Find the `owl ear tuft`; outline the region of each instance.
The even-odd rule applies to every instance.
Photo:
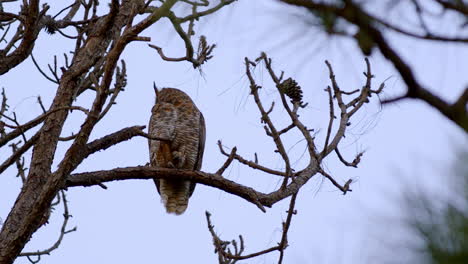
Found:
[[[153,83],[153,88],[155,92],[156,97],[156,101],[157,100],[159,92],[157,87],[154,81]]]

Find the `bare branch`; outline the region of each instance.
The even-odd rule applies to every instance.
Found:
[[[192,1],[186,0],[180,0],[183,2],[193,6],[208,6],[209,4],[208,0],[201,0],[201,2]]]
[[[150,38],[138,35],[162,18],[170,17],[176,30],[186,44],[188,59],[194,66],[199,66],[211,58],[215,45],[209,45],[204,36],[200,37],[198,49],[194,50],[190,39],[194,32],[195,21],[200,17],[212,13],[233,2],[223,0],[214,7],[197,13],[197,9],[209,4],[207,0],[194,1],[185,0],[184,4],[192,5],[192,17],[188,19],[188,31],[182,30],[182,21],[170,11],[178,0],[161,1],[158,7],[150,7],[151,1],[111,0],[107,14],[98,16],[99,0],[74,0],[70,5],[58,10],[55,15],[47,15],[48,6],[44,4],[41,11],[38,0],[24,1],[20,12],[10,17],[9,13],[0,13],[1,27],[13,28],[12,23],[18,24],[16,31],[0,36],[4,46],[0,53],[0,74],[5,73],[31,55],[37,36],[42,29],[51,34],[58,32],[60,37],[71,38],[75,41],[74,47],[68,56],[64,54],[65,63],[61,68],[57,61],[57,56],[48,66],[51,73],[47,73],[34,61],[40,72],[58,85],[49,110],[47,112],[39,97],[38,101],[44,113],[36,118],[22,125],[18,121],[14,112],[12,118],[7,115],[6,95],[4,96],[0,111],[1,117],[5,117],[0,123],[0,147],[22,134],[25,145],[11,144],[14,153],[0,167],[2,171],[16,161],[19,173],[25,173],[20,159],[27,149],[34,147],[28,175],[20,174],[25,181],[20,193],[2,228],[0,235],[0,263],[12,263],[33,233],[40,227],[41,223],[38,219],[47,219],[50,206],[59,191],[66,186],[65,180],[85,158],[97,151],[106,149],[118,143],[136,136],[142,136],[154,140],[169,140],[149,136],[143,132],[143,126],[129,127],[90,142],[90,136],[96,124],[107,114],[126,84],[126,70],[123,61],[121,67],[116,67],[121,55],[128,44],[134,41],[149,41]],[[68,111],[73,109],[81,110],[87,115],[76,134],[66,138],[60,137],[69,115]],[[59,140],[72,140],[72,144],[66,152],[56,171],[51,172]],[[92,90],[95,97],[91,107],[87,109],[71,105],[85,90]],[[22,254],[34,263],[40,260],[41,255],[47,254],[58,246],[62,238],[49,250]],[[26,140],[26,132],[42,123],[42,127],[30,140]],[[250,197],[254,204],[264,211],[265,207],[254,198],[244,193],[244,197]],[[76,36],[63,29],[76,29]],[[134,23],[138,14],[146,16]],[[82,16],[79,21],[72,19],[78,14]],[[105,188],[102,182],[95,184]],[[114,80],[115,87],[109,89]],[[233,160],[232,156],[226,166]]]
[[[122,92],[126,86],[127,82],[126,73],[126,65],[124,60],[121,61],[122,65],[122,69],[121,70],[118,66],[116,72],[116,79],[114,87],[112,94],[112,96],[109,101],[107,105],[104,109],[100,114],[98,121],[102,119],[108,112],[112,106],[117,103],[115,101],[121,90]]]
[[[350,192],[353,190],[349,189],[351,182],[352,184],[352,179],[349,179],[344,185],[340,185],[334,178],[322,169],[320,169],[319,172],[321,174],[327,178],[333,185],[343,192],[343,196],[344,195],[348,192]]]
[[[320,153],[319,157],[322,158],[329,154],[336,147],[340,140],[344,137],[347,125],[349,118],[346,108],[346,106],[343,101],[341,90],[338,85],[336,81],[335,76],[331,65],[327,60],[325,62],[329,70],[329,77],[331,81],[334,94],[335,99],[336,98],[338,106],[340,110],[340,120],[338,128],[330,144],[327,143],[324,147],[324,150]],[[330,138],[330,137],[327,130],[327,137]],[[329,118],[334,118],[335,114],[334,115]],[[331,127],[330,130],[331,132]]]
[[[42,26],[39,22],[42,17],[46,12],[50,8],[45,4],[43,10],[39,11],[39,0],[32,0],[27,4],[22,7],[22,11],[25,15],[25,20],[20,24],[25,30],[21,30],[22,34],[19,34],[20,31],[18,27],[17,32],[10,41],[8,45],[2,50],[0,50],[0,75],[4,74],[17,65],[26,59],[30,54],[34,46],[35,41],[37,37]],[[23,39],[22,40],[18,47],[12,52],[8,54],[9,50],[19,39]]]
[[[85,109],[81,107],[75,106],[70,106],[68,107],[61,107],[54,109],[50,110],[46,113],[45,113],[26,123],[25,124],[16,126],[14,130],[4,136],[0,138],[0,147],[4,146],[7,143],[11,140],[21,135],[28,130],[36,126],[44,121],[48,116],[57,112],[57,111],[68,110],[79,110],[87,114],[89,114],[88,110]],[[2,114],[1,113],[2,116],[7,117],[6,115]],[[0,123],[2,123],[1,120]]]
[[[33,233],[40,226],[37,217],[42,216],[49,206],[65,180],[71,169],[75,168],[83,160],[79,159],[83,146],[86,146],[87,138],[93,126],[89,126],[86,122],[81,128],[84,133],[76,138],[71,151],[67,152],[56,173],[51,173],[52,164],[61,130],[68,116],[68,111],[56,111],[45,118],[41,131],[46,131],[39,138],[34,148],[31,160],[31,167],[26,181],[4,224],[0,233],[0,262],[12,263]],[[51,110],[70,106],[79,86],[77,81],[84,76],[107,51],[113,37],[128,23],[129,15],[134,8],[139,8],[136,1],[123,0],[121,4],[116,0],[112,0],[108,14],[98,19],[94,25],[87,33],[86,46],[77,45],[70,68],[64,70],[54,99],[52,103]],[[126,46],[121,43],[128,43],[129,38],[124,41],[115,43],[115,51],[111,50],[105,57],[113,61],[117,60],[121,50]],[[109,74],[113,72],[115,64],[110,62],[107,66],[103,80],[110,83]],[[100,107],[95,107],[90,110],[87,120],[91,119],[93,124],[98,117],[96,111],[101,110]],[[162,13],[176,2],[169,0],[156,13],[162,17]],[[31,1],[37,5],[39,1]],[[150,16],[156,18],[153,22],[157,21],[158,17]],[[10,67],[15,65],[6,63]],[[33,15],[32,19],[38,17]]]
[[[361,158],[364,152],[361,152],[357,154],[355,158],[352,162],[348,162],[344,159],[339,150],[337,146],[335,149],[335,151],[340,161],[347,166],[352,167],[358,168],[357,167],[357,166],[361,160]]]
[[[280,253],[278,264],[280,264],[283,262],[284,252],[285,248],[288,246],[288,242],[287,238],[292,219],[292,216],[298,212],[294,209],[297,196],[298,193],[294,193],[291,197],[290,203],[286,220],[283,224],[283,228],[281,241],[278,245]]]
[[[47,112],[42,101],[42,100],[41,96],[38,96],[37,99],[39,105],[43,113],[46,113]]]
[[[322,151],[324,154],[325,152],[326,154],[328,145],[332,130],[333,123],[335,118],[334,109],[333,98],[330,86],[329,86],[325,89],[328,93],[329,97],[329,108],[330,114],[326,137],[325,141],[324,148]]]
[[[49,255],[50,253],[58,248],[62,242],[65,235],[69,233],[73,232],[77,230],[76,226],[71,229],[67,229],[67,225],[69,220],[71,216],[69,212],[68,206],[68,202],[66,198],[66,197],[64,190],[60,191],[62,198],[62,202],[64,207],[64,211],[63,215],[64,219],[60,230],[60,234],[58,238],[54,244],[50,247],[46,249],[42,250],[39,250],[35,252],[24,252],[19,254],[20,257],[28,257],[29,260],[31,256],[36,256],[38,257],[38,261],[40,260],[40,256],[45,255]]]
[[[18,172],[16,177],[20,177],[21,181],[24,183],[26,179],[26,177],[25,173],[26,169],[24,166],[25,164],[24,159],[25,158],[20,156],[20,157],[17,158],[15,162],[16,164],[17,170]],[[11,146],[12,148],[12,152],[15,153],[18,151],[18,145],[22,142],[17,142],[19,143],[13,143],[8,146]]]
[[[288,246],[287,237],[288,232],[291,224],[292,216],[298,213],[294,208],[297,194],[292,195],[288,211],[287,212],[287,217],[286,221],[282,223],[282,236],[280,241],[277,246],[271,247],[251,254],[243,255],[242,254],[245,248],[244,241],[242,235],[239,235],[240,249],[237,245],[237,243],[234,239],[230,242],[221,240],[214,230],[214,226],[211,221],[211,214],[206,210],[206,216],[208,228],[213,240],[213,244],[215,248],[215,253],[218,253],[218,257],[219,263],[229,263],[227,264],[235,263],[239,260],[243,260],[252,258],[272,252],[277,251],[281,252],[280,253],[279,259],[278,263],[281,264],[283,260],[285,248]],[[234,255],[228,246],[232,244],[234,248]]]
[[[156,50],[163,60],[173,62],[178,62],[188,60],[186,56],[182,57],[176,58],[167,57],[162,50],[163,49],[157,46],[152,44],[148,44],[148,46]]]
[[[234,159],[245,165],[249,166],[250,168],[257,169],[272,175],[285,176],[286,176],[286,173],[268,168],[264,166],[258,164],[258,160],[254,162],[246,160],[241,156],[235,153],[234,155]],[[218,141],[218,146],[222,154],[228,157],[231,155],[227,153],[223,149],[221,141]]]
[[[247,58],[245,58],[246,73],[250,82],[250,89],[261,115],[261,119],[268,127],[269,131],[267,131],[267,135],[269,135],[273,140],[277,148],[278,152],[281,156],[285,164],[285,172],[286,176],[283,182],[282,187],[284,189],[287,184],[287,182],[292,173],[290,162],[282,141],[279,134],[278,134],[277,130],[264,107],[261,101],[258,93],[258,89],[262,87],[257,85],[252,75],[250,67],[252,65],[257,65],[251,61]],[[266,59],[266,55],[262,52],[262,56]]]
[[[195,20],[201,17],[209,15],[219,10],[225,6],[226,6],[236,1],[237,0],[220,0],[219,4],[214,7],[201,12],[198,12],[185,17],[179,19],[180,23],[183,23],[191,20]]]
[[[199,42],[197,58],[194,58],[194,50],[189,35],[184,32],[181,27],[177,27],[175,26],[179,34],[184,41],[186,46],[186,55],[183,57],[174,58],[166,56],[161,48],[157,46],[152,44],[148,44],[148,46],[156,50],[162,59],[166,61],[174,62],[187,61],[191,62],[194,68],[196,68],[203,64],[207,61],[212,58],[211,54],[213,50],[216,46],[215,44],[211,45],[207,44],[205,36],[201,36]]]
[[[467,87],[460,96],[457,100],[452,106],[452,108],[461,113],[465,113],[466,114],[467,109],[466,109],[468,102],[468,87]]]
[[[13,163],[18,162],[22,155],[32,147],[36,142],[40,135],[38,131],[33,137],[25,142],[21,147],[17,148],[16,149],[16,144],[13,150],[13,154],[0,165],[0,174],[5,171],[8,167],[12,165]],[[24,182],[25,179],[24,174],[24,170],[22,173],[22,178]],[[17,172],[20,173],[20,172],[21,171]]]
[[[226,169],[227,169],[234,159],[236,154],[237,148],[235,147],[233,148],[232,148],[231,152],[228,157],[228,158],[222,166],[215,174],[220,175],[222,175]],[[222,150],[221,141],[218,141],[218,144]]]
[[[232,264],[237,262],[237,260],[242,260],[252,258],[269,253],[274,251],[279,250],[280,246],[273,247],[257,252],[246,255],[241,255],[245,248],[244,241],[242,235],[239,235],[240,247],[239,249],[235,240],[231,242],[221,240],[214,230],[214,226],[211,221],[211,214],[207,210],[205,213],[209,232],[212,236],[213,242],[215,249],[215,253],[218,253],[218,259],[220,264]],[[233,255],[228,247],[231,243],[235,250]]]
[[[288,114],[292,122],[298,129],[301,133],[307,143],[309,155],[312,159],[317,159],[316,149],[313,137],[311,136],[310,131],[299,119],[297,112],[299,107],[304,108],[307,104],[302,104],[302,92],[300,86],[298,86],[296,82],[290,78],[289,78],[283,82],[281,82],[284,72],[281,73],[280,77],[277,77],[272,67],[272,62],[271,58],[268,58],[266,54],[262,52],[261,56],[255,60],[258,61],[263,60],[271,78],[275,84],[277,88],[280,95],[283,106]],[[293,106],[293,110],[291,110],[286,100],[283,90],[287,81],[293,84],[289,85],[290,89],[288,96],[291,98]]]
[[[85,186],[83,187],[91,186],[111,181],[134,179],[152,179],[156,178],[161,179],[188,180],[221,189],[227,192],[238,196],[256,205],[261,210],[265,212],[264,204],[258,200],[265,195],[249,187],[244,186],[224,178],[219,175],[196,171],[184,170],[139,166],[135,167],[119,168],[111,170],[106,170],[73,174],[68,177],[66,183],[65,187]],[[267,205],[267,207],[271,207],[271,205]]]
[[[41,68],[34,57],[32,53],[31,54],[31,58],[37,70],[48,80],[56,84],[60,83],[59,82],[59,78],[55,77],[54,79],[47,75]]]
[[[461,112],[459,108],[453,108],[453,106],[440,97],[434,94],[428,89],[422,86],[417,80],[411,67],[403,59],[395,49],[391,46],[380,29],[376,27],[375,22],[382,24],[395,31],[414,37],[418,36],[392,26],[376,18],[358,4],[352,1],[347,1],[345,5],[339,6],[311,1],[299,0],[281,0],[281,2],[310,9],[328,13],[344,19],[350,23],[359,27],[359,32],[363,32],[367,36],[372,44],[378,47],[386,59],[390,61],[400,74],[407,87],[407,92],[403,95],[393,99],[387,100],[387,102],[394,102],[406,98],[413,98],[422,100],[429,104],[455,123],[465,131],[468,131],[468,115],[465,109]],[[442,0],[435,0],[445,8],[464,14],[466,13],[466,6],[455,4]],[[431,35],[427,35],[423,37],[430,40],[455,41],[467,42],[468,39],[450,39],[435,37]]]
[[[134,126],[130,127],[124,128],[118,131],[86,144],[85,150],[82,154],[85,158],[91,154],[101,150],[104,150],[116,144],[130,139],[133,137],[142,135],[142,131],[146,126]]]
[[[279,136],[280,135],[284,134],[288,132],[295,127],[297,127],[293,124],[290,124],[290,125],[283,129],[279,131],[278,132]]]
[[[434,0],[438,3],[445,8],[448,9],[456,11],[466,15],[468,15],[468,7],[465,2],[464,4],[462,1],[456,1],[438,0]]]

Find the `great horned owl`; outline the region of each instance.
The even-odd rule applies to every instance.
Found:
[[[188,95],[180,90],[173,88],[164,88],[156,93],[156,103],[152,109],[152,113],[149,124],[149,136],[166,140],[155,140],[149,139],[149,144],[150,164],[155,167],[200,170],[203,156],[205,141],[205,126],[204,117]],[[192,194],[195,187],[195,183],[187,181],[164,179],[155,179],[155,184],[168,213],[182,214],[187,208],[189,198]]]

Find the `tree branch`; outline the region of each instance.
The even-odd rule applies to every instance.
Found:
[[[7,134],[3,135],[5,136],[0,137],[0,147],[4,146],[6,144],[13,139],[19,136],[28,130],[36,126],[41,123],[50,115],[57,112],[57,111],[68,110],[74,110],[72,109],[83,111],[83,112],[88,114],[89,112],[85,109],[81,107],[73,106],[65,106],[63,107],[59,107],[51,110],[22,125],[18,126],[12,131]],[[0,115],[5,116],[2,112]],[[1,120],[0,123],[2,123]]]
[[[38,132],[31,138],[23,144],[20,148],[16,149],[13,154],[0,165],[0,174],[3,172],[10,166],[14,163],[27,151],[35,144],[39,137],[40,133]]]
[[[29,260],[31,256],[36,256],[40,261],[40,256],[45,255],[49,255],[50,253],[58,248],[62,242],[63,239],[66,234],[73,232],[77,230],[77,229],[76,225],[75,227],[71,229],[67,229],[67,226],[68,222],[71,217],[68,206],[68,201],[66,198],[65,192],[62,190],[60,192],[62,199],[61,198],[64,208],[63,216],[64,218],[60,231],[60,235],[52,246],[48,248],[43,250],[39,250],[35,252],[24,252],[19,254],[20,257],[28,257]]]
[[[375,18],[357,4],[352,1],[345,1],[345,5],[339,6],[335,6],[330,4],[316,3],[312,1],[300,0],[280,0],[281,2],[314,10],[318,10],[336,15],[359,27],[361,31],[370,37],[370,41],[376,45],[382,53],[394,66],[400,74],[407,87],[407,92],[396,100],[404,98],[415,98],[424,101],[436,109],[442,114],[455,123],[461,128],[468,132],[468,115],[465,109],[462,111],[458,110],[461,108],[455,108],[447,102],[424,87],[417,81],[411,68],[391,46],[380,30],[374,24]],[[442,5],[449,3],[445,1],[438,1]],[[457,6],[451,6],[457,9],[462,8]],[[458,12],[464,12],[465,7]],[[391,99],[392,103],[397,99]]]
[[[265,212],[264,204],[263,204],[258,200],[266,195],[249,187],[244,186],[224,178],[220,175],[196,171],[161,168],[141,166],[136,167],[116,168],[117,169],[72,174],[67,178],[65,186],[70,187],[81,186],[86,187],[96,185],[106,182],[133,179],[163,179],[184,180],[188,180],[217,188],[240,197],[256,205],[261,210]],[[271,207],[271,205],[266,205],[267,207]]]

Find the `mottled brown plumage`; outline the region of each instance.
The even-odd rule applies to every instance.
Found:
[[[149,135],[155,137],[168,140],[149,140],[150,165],[155,167],[172,168],[195,170],[200,170],[203,156],[205,141],[205,125],[203,116],[196,106],[187,94],[175,88],[164,88],[157,93],[156,103],[152,109],[152,113],[149,124]],[[192,194],[196,184],[189,181],[185,181],[164,179],[159,180],[155,179],[156,186],[168,213],[182,214],[187,208],[189,198]]]

